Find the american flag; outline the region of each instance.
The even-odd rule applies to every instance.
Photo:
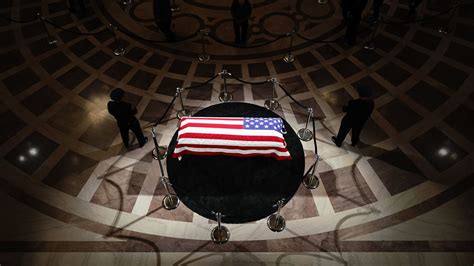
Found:
[[[290,160],[291,156],[286,147],[286,143],[283,134],[286,133],[282,118],[262,118],[250,117],[246,118],[238,117],[234,118],[226,117],[192,117],[182,119],[179,128],[177,142],[172,158],[181,158],[181,156],[186,154],[203,155],[223,155],[243,157],[258,156],[268,156],[276,158],[278,160]]]

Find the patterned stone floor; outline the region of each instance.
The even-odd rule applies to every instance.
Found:
[[[87,12],[80,16],[70,13],[65,2],[49,0],[7,0],[0,2],[0,15],[21,20],[33,19],[39,11],[46,19],[64,28],[47,27],[58,43],[50,45],[43,24],[38,20],[20,24],[0,20],[0,183],[0,194],[3,220],[0,224],[0,265],[133,264],[246,264],[411,265],[472,265],[474,261],[474,213],[470,207],[474,198],[474,71],[474,5],[468,5],[428,21],[408,24],[398,23],[381,24],[375,35],[376,51],[364,50],[363,43],[370,37],[371,25],[363,21],[358,45],[349,47],[339,41],[315,44],[294,36],[294,63],[288,64],[281,60],[288,48],[289,36],[262,47],[252,49],[226,46],[232,39],[228,1],[175,1],[182,9],[175,14],[174,28],[179,37],[188,37],[205,28],[211,34],[203,40],[212,59],[204,64],[196,59],[202,48],[199,36],[174,44],[158,42],[163,39],[151,17],[151,0],[135,1],[130,5],[123,5],[122,1],[86,1]],[[118,86],[126,90],[126,100],[137,106],[139,119],[147,135],[173,98],[177,86],[189,87],[205,81],[225,69],[246,81],[262,81],[275,77],[301,103],[315,109],[318,152],[322,159],[317,170],[321,183],[316,190],[308,190],[301,186],[294,197],[281,211],[287,221],[287,229],[279,234],[268,230],[265,220],[239,225],[226,225],[231,231],[231,241],[219,247],[208,240],[215,223],[194,213],[182,204],[174,211],[165,211],[160,204],[165,191],[159,181],[159,164],[151,158],[152,141],[140,149],[136,143],[129,151],[123,147],[115,122],[106,109],[109,91]],[[313,1],[255,0],[250,26],[249,46],[263,44],[295,29],[300,35],[320,40],[337,40],[344,34],[338,3],[330,0],[328,5],[318,5]],[[357,97],[355,87],[363,82],[374,89],[375,110],[361,136],[361,144],[354,148],[346,143],[339,149],[329,139],[338,129],[345,101]],[[220,77],[207,85],[184,93],[185,106],[194,111],[217,103],[223,81]],[[262,105],[272,94],[272,84],[251,85],[229,80],[229,88],[236,100]],[[276,111],[296,130],[305,126],[306,112],[277,88],[281,108]],[[385,3],[382,10],[386,22],[404,21],[409,1],[392,0]],[[176,129],[179,103],[175,103],[165,123],[157,126],[160,144],[167,145]],[[423,1],[417,17],[434,15],[452,5],[451,1]],[[117,43],[109,32],[91,35],[78,35],[71,32],[99,32],[111,23],[121,28]],[[311,142],[304,142],[307,169],[315,154]],[[114,56],[113,49],[125,46],[125,56]],[[450,31],[446,35],[438,32],[439,25],[449,25]]]

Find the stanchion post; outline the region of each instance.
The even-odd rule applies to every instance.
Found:
[[[114,40],[115,48],[113,52],[115,56],[121,56],[125,55],[126,51],[126,49],[125,48],[120,46],[117,38],[116,33],[117,27],[111,24],[109,24],[109,29],[111,32],[113,36]]]
[[[47,38],[48,44],[52,45],[57,44],[57,40],[50,32],[46,23],[45,18],[40,14],[42,13],[37,13],[38,20],[39,19],[42,23],[43,27],[45,30],[47,34]]]
[[[123,2],[123,5],[131,5],[132,4],[132,0],[123,0],[122,4]]]
[[[181,110],[177,113],[177,117],[180,121],[182,117],[187,117],[191,116],[191,112],[187,111],[185,108],[182,96],[182,93],[184,90],[185,89],[181,87],[177,87],[176,90],[176,96],[179,97],[181,106]]]
[[[211,240],[215,243],[220,245],[225,243],[229,241],[230,237],[230,232],[226,227],[221,225],[222,214],[219,212],[211,212],[216,215],[217,226],[212,229],[211,234]]]
[[[310,189],[314,189],[318,187],[320,182],[319,181],[318,177],[315,174],[316,169],[318,165],[320,158],[321,157],[317,154],[315,154],[315,160],[314,165],[312,169],[308,174],[304,176],[303,180],[303,184],[306,188]]]
[[[160,180],[163,184],[164,187],[166,191],[166,194],[162,201],[162,203],[163,207],[167,210],[171,210],[175,209],[179,206],[180,202],[179,197],[178,199],[177,195],[171,193],[169,187],[170,184],[168,179],[166,176],[162,175],[160,178]],[[162,167],[161,164],[161,160],[160,163],[160,167]]]
[[[153,127],[152,130],[152,136],[155,148],[152,151],[152,157],[156,160],[161,160],[167,157],[167,148],[164,146],[159,146],[156,138],[156,134],[155,127]]]
[[[222,102],[228,102],[232,101],[233,97],[232,93],[228,92],[227,89],[227,79],[231,74],[225,70],[221,70],[223,71],[219,73],[224,83],[223,87],[223,91],[219,94],[219,101]]]
[[[175,0],[172,0],[171,9],[172,12],[179,12],[181,10],[179,5],[177,5]]]
[[[285,201],[285,199],[283,198],[277,202],[273,207],[277,207],[277,212],[269,216],[267,220],[267,225],[270,230],[274,232],[280,232],[284,230],[286,226],[286,222],[284,218],[280,213]]]
[[[308,117],[306,123],[305,128],[300,129],[297,134],[300,139],[304,141],[310,141],[313,137],[313,133],[308,127],[309,123],[313,116],[313,108],[310,107],[306,110],[308,110]]]
[[[283,61],[287,63],[291,63],[295,60],[293,55],[292,53],[293,45],[293,41],[295,33],[296,33],[294,29],[291,32],[287,33],[287,36],[290,36],[290,43],[289,47],[288,52],[283,58]]]
[[[277,98],[276,91],[276,86],[278,85],[278,81],[276,78],[272,78],[267,81],[272,82],[272,98],[265,101],[264,106],[266,108],[269,110],[273,111],[279,108],[280,106],[279,102],[275,99]]]
[[[328,0],[317,0],[317,3],[320,4],[327,4],[328,2]]]
[[[207,37],[209,33],[206,30],[202,29],[199,31],[200,37],[201,35],[202,52],[198,57],[199,61],[204,62],[206,62],[210,60],[210,55],[206,53],[205,45],[206,35]]]
[[[371,24],[374,25],[374,29],[371,34],[370,38],[364,45],[364,49],[369,50],[375,50],[376,48],[375,36],[378,30],[380,24],[380,20],[373,20],[375,21]]]

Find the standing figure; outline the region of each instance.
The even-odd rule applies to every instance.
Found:
[[[155,21],[161,32],[165,35],[167,40],[171,41],[175,40],[175,36],[173,32],[171,30],[172,18],[172,14],[170,0],[153,0],[153,12],[155,20]]]
[[[251,15],[252,9],[251,5],[249,0],[233,0],[231,8],[231,12],[233,20],[233,24],[235,36],[235,44],[245,44],[247,39],[248,21]]]
[[[421,4],[422,0],[410,0],[409,5],[409,11],[408,16],[411,17],[415,17],[417,12],[416,11],[417,7]]]
[[[124,95],[124,91],[120,88],[116,88],[110,93],[110,97],[112,101],[109,101],[107,105],[109,113],[114,116],[117,121],[117,124],[119,128],[124,145],[128,148],[129,146],[129,130],[132,130],[136,137],[139,143],[139,147],[143,147],[148,140],[148,138],[144,136],[141,128],[139,122],[135,116],[137,110],[129,103],[122,101]]]
[[[359,95],[359,99],[349,101],[348,104],[343,107],[343,111],[347,113],[342,119],[341,123],[337,137],[332,135],[332,141],[339,147],[341,146],[346,136],[352,128],[352,141],[351,145],[354,146],[359,142],[359,136],[362,129],[364,125],[370,116],[372,112],[374,107],[374,103],[371,98],[371,92],[370,88],[363,85],[360,85],[357,89]]]
[[[363,10],[364,10],[367,4],[368,0],[342,0],[341,2],[342,14],[346,22],[346,34],[345,38],[347,43],[350,45],[355,45],[357,36],[358,26],[360,22]]]

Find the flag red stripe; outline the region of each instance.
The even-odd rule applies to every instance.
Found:
[[[196,123],[188,123],[180,127],[179,130],[181,130],[190,127],[210,128],[218,128],[235,129],[243,129],[243,125],[222,124],[214,124]]]
[[[197,148],[220,148],[227,149],[246,150],[276,150],[282,152],[287,152],[287,148],[271,147],[260,147],[240,146],[236,146],[216,145],[196,144],[178,144],[174,147],[176,148],[180,148],[184,147],[184,148],[188,147]]]
[[[198,120],[202,119],[207,120],[222,120],[239,121],[243,121],[243,118],[236,118],[214,117],[184,117],[186,118],[182,118],[181,121],[184,121],[189,119],[194,120]]]
[[[282,142],[285,140],[283,139],[278,137],[270,136],[248,136],[236,135],[214,134],[192,133],[186,133],[179,135],[179,139],[188,138],[213,139],[226,140],[233,140],[254,141],[267,141]]]
[[[269,157],[273,157],[278,160],[291,160],[291,156],[280,156],[276,154],[270,153],[272,154],[246,154],[236,153],[216,152],[203,152],[187,151],[183,151],[179,153],[173,153],[172,157],[174,158],[178,158],[185,154],[212,155],[224,155],[228,156],[245,157],[253,157],[257,155],[260,156]]]

